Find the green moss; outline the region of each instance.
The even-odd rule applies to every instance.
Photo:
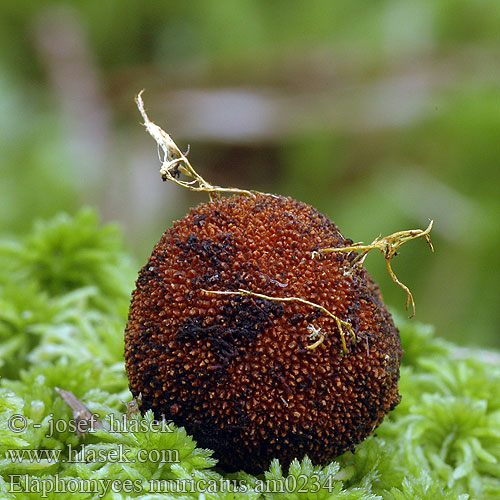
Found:
[[[38,225],[24,241],[0,241],[0,360],[0,494],[6,499],[42,498],[41,485],[72,484],[80,493],[48,492],[44,498],[169,499],[193,498],[218,499],[343,499],[370,500],[479,499],[500,498],[500,367],[482,353],[465,352],[436,338],[431,328],[398,318],[404,351],[400,388],[403,400],[371,437],[359,445],[355,453],[347,453],[325,466],[313,466],[308,458],[293,462],[286,472],[275,459],[267,472],[258,478],[244,473],[226,474],[219,470],[210,450],[199,449],[185,430],[166,423],[160,428],[150,429],[155,424],[151,414],[130,416],[128,432],[113,427],[127,409],[122,401],[130,401],[122,358],[122,340],[129,294],[132,287],[132,268],[116,228],[98,226],[95,215],[87,210],[74,217],[63,216]],[[51,430],[55,421],[68,422],[74,414],[55,390],[56,386],[72,392],[90,411],[97,414],[105,427],[79,438],[72,429]],[[14,414],[25,420],[26,430],[21,433],[9,428]],[[60,455],[42,455],[35,460],[17,453],[47,450]],[[18,490],[31,489],[32,493],[11,491],[11,480]]]

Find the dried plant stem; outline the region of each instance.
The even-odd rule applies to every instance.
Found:
[[[230,187],[228,188],[211,185],[200,175],[196,171],[192,166],[186,156],[178,147],[169,135],[162,129],[151,121],[147,115],[142,98],[143,90],[136,96],[135,100],[139,110],[144,120],[144,125],[149,134],[151,135],[163,152],[162,164],[160,171],[163,180],[169,180],[179,185],[192,191],[207,192],[212,200],[220,198],[220,193],[227,193],[253,195],[258,192]],[[181,173],[192,179],[189,181],[180,179]]]
[[[323,306],[299,297],[274,297],[242,289],[238,289],[237,291],[216,291],[201,289],[206,293],[222,295],[247,295],[274,301],[285,302],[299,302],[310,306],[319,309],[334,319],[337,325],[340,335],[342,344],[342,348],[344,355],[348,354],[348,351],[345,338],[344,327],[356,342],[356,336],[350,323],[339,318]],[[320,338],[314,343],[311,345],[305,347],[308,349],[314,349],[323,343],[326,337],[326,336],[323,332],[319,331]]]
[[[55,390],[70,407],[73,411],[73,416],[76,426],[76,433],[78,437],[80,437],[92,429],[102,429],[103,427],[102,423],[99,419],[96,414],[94,414],[80,401],[76,397],[71,391],[68,391],[55,387]]]
[[[361,251],[352,262],[352,265],[362,265],[367,255],[371,250],[376,249],[381,251],[386,261],[386,267],[393,281],[403,289],[407,295],[406,308],[407,312],[411,303],[412,309],[411,319],[415,314],[415,303],[411,292],[408,287],[399,280],[393,270],[391,264],[392,258],[396,255],[400,246],[409,241],[424,237],[431,250],[434,251],[434,249],[429,235],[433,226],[433,220],[431,220],[428,226],[425,230],[417,229],[397,232],[385,237],[378,236],[369,246],[362,243],[356,243],[350,246],[344,247],[320,249],[315,253],[348,253],[352,251]]]

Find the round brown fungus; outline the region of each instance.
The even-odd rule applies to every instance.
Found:
[[[273,458],[278,458],[285,467],[294,459],[308,455],[315,464],[324,463],[364,440],[399,402],[398,385],[401,352],[399,335],[377,287],[353,251],[324,253],[318,250],[350,247],[352,241],[344,238],[334,223],[307,204],[286,197],[261,194],[238,194],[199,205],[164,233],[140,274],[134,290],[125,337],[126,368],[133,396],[141,396],[141,411],[152,409],[156,417],[170,419],[193,435],[199,446],[213,449],[221,467],[258,473],[266,469]]]

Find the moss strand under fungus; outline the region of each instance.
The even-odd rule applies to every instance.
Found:
[[[141,397],[141,412],[151,409],[158,419],[163,416],[186,428],[202,447],[212,448],[223,469],[261,473],[275,457],[285,466],[307,454],[314,464],[322,464],[355,446],[368,436],[399,402],[398,385],[401,351],[399,335],[377,286],[362,265],[365,253],[360,256],[353,250],[369,251],[345,238],[332,221],[307,204],[288,197],[212,186],[197,174],[169,136],[147,118],[140,94],[137,99],[147,129],[164,150],[162,176],[191,189],[207,191],[212,200],[196,207],[165,231],[139,275],[133,294],[125,336],[125,363],[132,393]],[[430,227],[425,231],[396,233],[391,241],[396,244],[421,236],[428,238]],[[178,172],[189,175],[194,181],[179,181]],[[221,192],[233,193],[229,198],[218,197]],[[394,256],[386,254],[387,263]]]

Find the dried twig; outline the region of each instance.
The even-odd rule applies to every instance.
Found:
[[[64,400],[71,408],[73,411],[73,417],[75,421],[77,437],[80,437],[90,430],[101,429],[104,427],[96,414],[91,413],[89,409],[80,401],[76,397],[72,392],[55,387],[55,389]]]

